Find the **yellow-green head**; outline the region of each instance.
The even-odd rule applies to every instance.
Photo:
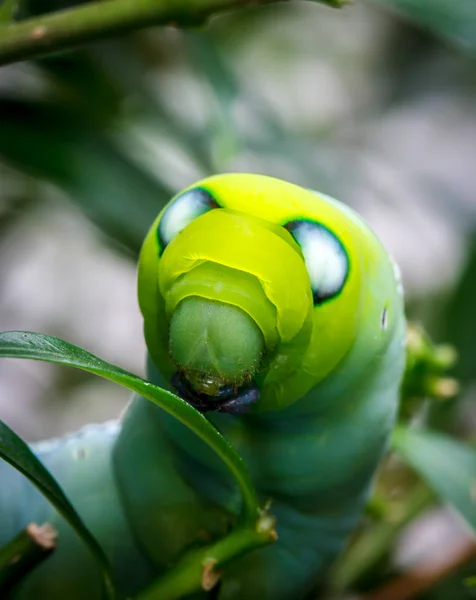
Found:
[[[352,211],[330,198],[274,178],[248,174],[225,174],[206,179],[191,186],[173,198],[156,219],[144,243],[139,264],[139,300],[145,323],[145,337],[152,360],[169,381],[177,371],[181,377],[182,395],[201,398],[205,404],[228,397],[252,396],[255,411],[276,410],[294,402],[331,372],[351,349],[361,321],[379,309],[375,324],[368,325],[370,339],[379,344],[391,324],[391,297],[395,289],[395,280],[384,251],[370,231]],[[382,284],[378,291],[365,286],[369,274],[378,271]]]

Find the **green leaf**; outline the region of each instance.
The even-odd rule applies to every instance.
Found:
[[[211,97],[211,110],[209,114],[209,125],[203,133],[209,138],[215,171],[219,172],[225,170],[227,163],[239,152],[241,146],[233,113],[234,104],[239,97],[241,92],[239,84],[231,69],[227,64],[221,52],[210,36],[198,31],[188,31],[184,36],[184,40],[187,47],[191,62],[195,64],[199,75],[209,82]]]
[[[248,471],[242,458],[231,445],[205,417],[189,404],[177,396],[93,355],[85,350],[58,338],[30,332],[13,331],[0,333],[0,357],[24,358],[62,364],[84,370],[120,384],[148,399],[176,418],[194,432],[212,448],[224,462],[233,474],[241,490],[243,497],[243,521],[254,523],[259,515],[259,503]]]
[[[78,112],[59,103],[0,99],[0,155],[6,160],[35,176],[49,180],[66,190],[87,215],[107,234],[122,243],[134,253],[138,252],[148,228],[161,209],[173,194],[168,188],[125,154],[114,136],[96,128],[93,123]]]
[[[437,434],[424,430],[416,430],[401,426],[395,429],[392,440],[393,447],[401,456],[427,483],[444,501],[452,505],[475,531],[476,529],[476,450],[445,435]]]
[[[25,442],[2,421],[0,421],[0,457],[10,464],[31,481],[73,528],[95,557],[103,572],[106,597],[111,600],[118,597],[114,586],[112,573],[108,560],[101,547],[85,525],[54,478],[33,453]]]
[[[381,4],[386,4],[394,7],[406,16],[419,23],[425,28],[433,31],[438,35],[471,51],[476,50],[476,2],[472,0],[379,0]]]
[[[150,79],[146,75],[148,71],[148,61],[153,54],[153,61],[158,60],[156,47],[149,41],[139,36],[133,39],[108,41],[73,52],[54,55],[35,62],[51,82],[55,82],[53,100],[63,111],[66,106],[76,111],[92,125],[96,124],[95,129],[102,128],[106,132],[114,132],[114,125],[138,124],[158,136],[170,137],[190,158],[204,174],[212,174],[214,171],[208,159],[208,144],[203,144],[191,124],[183,121],[155,91]],[[125,144],[118,149],[128,149],[127,129]],[[134,150],[124,156],[134,156]],[[130,98],[134,98],[131,109]]]
[[[465,586],[470,587],[476,587],[476,576],[469,576],[471,577],[467,577],[464,581]]]
[[[475,379],[474,356],[476,349],[476,321],[473,317],[474,313],[474,304],[473,300],[476,293],[476,235],[473,231],[464,269],[441,318],[443,325],[440,338],[446,340],[455,346],[459,357],[455,367],[455,373],[457,377],[467,384]]]

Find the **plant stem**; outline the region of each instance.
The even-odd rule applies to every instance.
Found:
[[[475,558],[476,554],[476,544],[471,537],[461,535],[457,542],[442,548],[435,556],[431,556],[419,562],[408,571],[384,584],[379,588],[366,595],[362,596],[357,600],[411,600],[422,597],[423,593],[429,590]]]
[[[8,590],[24,576],[51,554],[55,547],[56,532],[50,525],[46,524],[41,527],[33,523],[29,525],[0,550],[0,597],[4,598]]]
[[[274,528],[274,520],[264,512],[253,526],[238,526],[231,533],[214,544],[205,548],[191,551],[182,558],[179,563],[137,597],[136,600],[177,600],[187,595],[202,589],[206,591],[211,590],[220,578],[220,569],[228,563],[245,553],[257,548],[273,543],[277,538]]]
[[[331,574],[329,586],[332,592],[339,593],[346,589],[351,589],[354,584],[374,567],[385,555],[398,535],[409,522],[423,510],[435,502],[435,494],[423,484],[417,484],[408,496],[400,510],[399,519],[376,524],[363,532],[349,548],[336,564]]]
[[[0,26],[0,66],[14,62],[38,57],[47,54],[71,48],[79,44],[153,25],[195,26],[200,25],[212,14],[227,10],[253,5],[270,3],[278,0],[104,0],[91,2],[81,6],[67,9],[19,22]],[[328,5],[337,6],[344,4],[347,0],[320,0]]]

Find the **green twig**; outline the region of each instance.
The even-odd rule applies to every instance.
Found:
[[[29,525],[0,550],[0,597],[4,598],[13,585],[33,569],[52,553],[55,547],[56,533],[54,529],[48,524],[40,526],[33,523]]]
[[[331,575],[329,586],[332,592],[338,593],[350,589],[361,578],[372,570],[385,555],[392,546],[395,540],[405,526],[426,508],[435,502],[435,494],[423,484],[417,484],[405,500],[394,517],[376,524],[365,530],[361,534],[342,556],[335,566]]]
[[[245,526],[239,526],[228,535],[211,546],[191,551],[184,556],[176,566],[172,568],[163,576],[138,596],[136,600],[177,600],[202,589],[208,592],[218,581],[221,574],[221,568],[238,557],[254,549],[273,543],[278,538],[274,529],[275,521],[264,511],[253,527]]]
[[[16,23],[12,22],[0,27],[0,66],[14,62],[33,58],[71,48],[79,44],[154,25],[194,26],[200,25],[213,14],[232,9],[275,2],[276,0],[107,0],[103,1],[90,2],[82,6],[64,10]],[[324,3],[336,7],[345,4],[347,0],[319,0]]]

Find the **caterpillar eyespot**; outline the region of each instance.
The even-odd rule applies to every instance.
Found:
[[[336,236],[322,224],[296,220],[288,223],[284,226],[291,234],[302,250],[307,270],[310,278],[314,304],[320,304],[338,295],[344,286],[349,269],[349,259],[343,246]]]
[[[186,227],[191,222],[198,217],[215,208],[219,208],[218,204],[208,192],[199,188],[195,188],[185,192],[176,198],[166,209],[160,221],[158,228],[158,238],[161,250],[162,252],[176,235]]]

